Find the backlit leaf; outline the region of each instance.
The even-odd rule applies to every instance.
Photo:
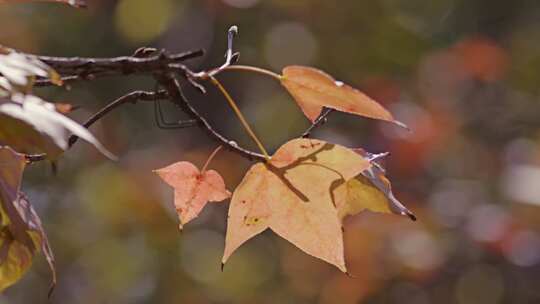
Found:
[[[253,165],[233,194],[229,210],[225,250],[222,262],[225,263],[233,252],[247,240],[269,228],[307,253],[334,265],[344,272],[346,272],[341,225],[332,193],[334,186],[352,178],[368,168],[371,163],[353,151],[344,147],[313,139],[294,139],[283,145],[274,155],[268,164],[260,163]]]
[[[366,210],[374,212],[391,213],[407,216],[412,220],[416,220],[415,215],[396,199],[392,192],[390,182],[385,176],[384,171],[381,166],[373,161],[373,165],[368,169],[365,170],[358,176],[337,187],[333,193],[336,199],[339,217],[342,221],[347,215],[354,215]],[[370,154],[361,149],[354,149],[359,153],[370,160]]]
[[[0,47],[0,91],[4,91],[4,96],[6,93],[10,95],[17,92],[28,93],[31,91],[35,77],[38,76],[50,79],[54,84],[61,85],[62,81],[59,75],[51,68],[33,56],[20,54],[10,49]]]
[[[48,158],[54,158],[59,155],[62,151],[68,148],[68,142],[69,136],[73,134],[92,144],[102,153],[111,159],[115,159],[114,155],[106,150],[96,138],[85,128],[69,118],[56,111],[55,105],[44,101],[34,96],[17,94],[12,96],[11,100],[4,98],[0,98],[0,144],[8,145],[12,147],[17,151],[23,153],[47,153]]]
[[[404,124],[394,119],[390,112],[374,100],[358,90],[344,83],[337,81],[329,75],[315,68],[300,66],[288,66],[283,69],[283,75],[281,79],[282,84],[294,98],[308,119],[312,122],[321,114],[323,107],[331,108],[340,111],[376,119],[392,122],[406,128]]]

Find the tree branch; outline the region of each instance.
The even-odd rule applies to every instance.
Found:
[[[91,80],[99,77],[115,75],[122,75],[161,72],[171,70],[186,70],[180,63],[186,60],[202,56],[205,52],[202,50],[196,50],[173,54],[169,54],[163,50],[155,50],[150,54],[141,54],[145,50],[138,49],[133,56],[126,56],[107,58],[62,57],[40,56],[30,55],[34,56],[48,65],[61,75],[63,81],[68,82],[79,80]],[[49,86],[54,85],[49,79],[40,78],[35,81],[35,87]],[[140,57],[141,55],[146,57]]]
[[[155,77],[158,82],[167,92],[171,102],[177,105],[187,114],[193,119],[197,120],[202,129],[206,131],[209,136],[217,141],[226,148],[238,154],[251,160],[256,160],[265,161],[264,155],[251,151],[240,146],[235,142],[226,138],[214,129],[207,120],[198,113],[198,112],[183,95],[179,82],[173,75],[161,73],[162,74],[155,74]]]
[[[113,110],[117,108],[122,105],[129,103],[135,103],[138,101],[155,101],[161,99],[166,99],[168,96],[167,92],[163,90],[157,92],[135,91],[129,93],[109,103],[93,115],[82,125],[87,128],[91,126],[100,119]],[[28,162],[34,162],[41,161],[45,160],[47,155],[44,153],[39,154],[30,154],[25,156]],[[69,144],[69,148],[73,146],[77,141],[79,137],[71,135],[68,142]]]

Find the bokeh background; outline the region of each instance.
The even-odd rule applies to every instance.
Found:
[[[241,29],[235,48],[241,53],[240,62],[279,71],[289,63],[316,66],[370,94],[414,130],[411,134],[384,123],[334,112],[314,137],[376,152],[391,152],[385,163],[397,197],[417,214],[419,220],[413,223],[399,216],[366,213],[349,219],[345,228],[346,261],[355,279],[304,253],[269,231],[244,245],[220,272],[220,261],[224,243],[227,203],[210,204],[199,218],[179,232],[172,204],[173,192],[150,171],[183,159],[201,165],[217,144],[198,129],[162,130],[155,127],[152,104],[125,105],[91,129],[121,159],[117,163],[106,160],[86,144],[78,143],[61,159],[57,176],[46,163],[31,165],[26,172],[23,188],[41,216],[56,255],[59,281],[51,303],[342,303],[459,304],[540,303],[540,53],[540,2],[536,0],[375,0],[293,0],[123,0],[119,1],[89,0],[89,8],[83,11],[51,3],[0,5],[0,43],[26,52],[63,56],[126,56],[142,45],[177,51],[199,48],[207,49],[206,57],[189,62],[194,71],[222,64],[228,26],[235,24]],[[304,131],[308,123],[292,100],[273,79],[241,72],[227,72],[219,75],[270,151]],[[135,89],[155,89],[150,76],[110,78],[72,84],[72,88],[37,89],[36,93],[50,101],[69,102],[83,107],[72,114],[79,122],[111,100]],[[241,144],[256,150],[222,97],[210,85],[207,96],[186,88],[186,94],[219,130]],[[0,303],[45,303],[50,277],[44,258],[40,255],[25,278],[0,296]],[[223,174],[229,189],[234,189],[251,163],[230,152],[220,153],[211,166]],[[184,117],[176,108],[165,107],[169,121]]]

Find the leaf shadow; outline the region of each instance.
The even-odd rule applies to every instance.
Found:
[[[332,150],[335,146],[334,144],[326,143],[316,150],[304,156],[298,158],[298,159],[287,165],[282,167],[277,167],[269,163],[265,163],[266,168],[271,172],[275,174],[285,185],[292,192],[301,200],[307,203],[311,200],[299,189],[292,184],[292,183],[285,175],[287,171],[300,166],[314,166],[323,168],[335,173],[340,177],[332,183],[329,189],[332,199],[335,206],[334,198],[332,193],[336,186],[335,184],[336,182],[341,183],[345,181],[344,177],[341,173],[334,169],[324,165],[316,163],[317,159],[317,155],[323,152]]]

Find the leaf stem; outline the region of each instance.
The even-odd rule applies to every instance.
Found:
[[[213,76],[209,76],[212,82],[222,93],[229,103],[241,122],[243,126],[254,141],[257,145],[259,149],[264,156],[267,161],[269,161],[270,157],[268,153],[249,125],[238,107],[235,102],[227,91],[217,79]]]
[[[252,66],[240,65],[230,65],[223,68],[222,71],[225,70],[240,70],[254,72],[265,75],[270,76],[278,80],[280,82],[283,76],[280,75],[272,71],[257,67]]]
[[[222,145],[220,145],[214,150],[208,158],[201,170],[201,174],[203,174],[206,170],[208,166],[217,153],[222,149]]]

